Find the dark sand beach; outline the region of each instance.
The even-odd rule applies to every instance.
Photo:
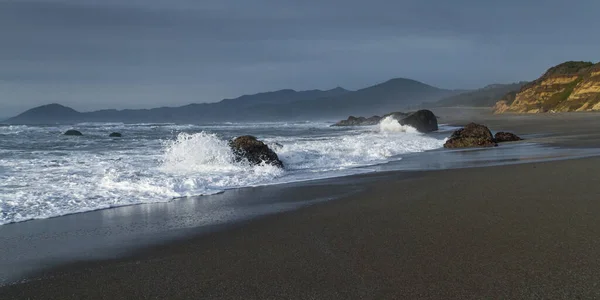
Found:
[[[0,299],[596,299],[600,298],[600,175],[600,157],[574,159],[472,168],[428,171],[397,171],[362,175],[325,184],[298,186],[284,200],[306,198],[333,190],[337,192],[345,185],[355,191],[336,200],[322,202],[295,210],[235,223],[220,230],[190,236],[113,259],[69,263],[38,273],[36,279],[0,288]],[[483,123],[495,130],[508,130],[535,137],[530,141],[564,147],[598,147],[600,143],[598,131],[600,115],[587,113],[525,116],[495,116],[475,111],[465,115],[440,112],[441,123],[464,124],[471,120]]]

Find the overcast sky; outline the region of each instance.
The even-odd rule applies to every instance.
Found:
[[[56,102],[84,111],[102,108],[140,108],[214,101],[243,94],[287,88],[303,89],[343,87],[357,89],[396,77],[406,77],[444,88],[476,88],[492,83],[504,83],[534,79],[549,67],[567,60],[583,60],[598,61],[600,56],[600,0],[507,0],[497,1],[475,0],[345,0],[341,1],[323,0],[40,0],[0,0],[0,116],[8,116],[38,105]]]

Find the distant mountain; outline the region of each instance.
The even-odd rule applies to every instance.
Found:
[[[55,123],[55,120],[60,119],[67,123],[74,122],[78,121],[81,117],[81,113],[71,108],[58,104],[48,104],[31,109],[20,115],[14,118],[8,120],[4,123],[21,123],[20,120],[26,121],[27,120],[36,120],[32,123]],[[17,122],[12,122],[13,119]],[[29,123],[28,121],[23,123]]]
[[[548,69],[540,78],[524,86],[516,93],[512,94],[508,94],[495,105],[495,113],[511,112],[518,113],[568,112],[569,111],[600,111],[600,63],[596,63],[579,61],[569,61]]]
[[[338,87],[333,89],[324,91],[320,90],[296,91],[291,89],[287,89],[271,92],[260,93],[252,95],[246,95],[233,99],[225,99],[219,102],[220,105],[240,105],[244,107],[248,107],[261,104],[283,104],[310,99],[315,99],[327,97],[335,97],[343,95],[351,91]]]
[[[417,81],[409,79],[397,78],[369,87],[345,94],[339,97],[316,99],[301,102],[296,102],[287,107],[273,107],[279,110],[276,115],[283,115],[289,118],[294,117],[291,115],[286,115],[286,112],[290,114],[310,115],[316,118],[324,118],[333,117],[338,118],[350,115],[373,115],[389,113],[391,111],[403,110],[419,105],[424,102],[437,100],[450,95],[456,94],[456,91],[440,89]]]
[[[434,107],[491,107],[495,105],[497,101],[510,92],[515,92],[520,90],[527,82],[517,82],[519,83],[503,84],[493,84],[477,90],[469,91],[448,97],[425,106]]]
[[[199,123],[227,121],[263,121],[320,119],[346,117],[352,114],[366,115],[380,114],[403,109],[429,101],[435,101],[458,93],[455,91],[440,89],[414,80],[398,78],[356,91],[349,91],[339,87],[334,89],[324,91],[320,90],[296,91],[289,89],[243,96],[233,99],[225,99],[216,103],[207,103],[193,104],[177,107],[165,107],[150,109],[102,110],[82,113],[58,104],[45,105],[27,111],[4,122],[14,124],[35,124],[91,122],[125,122],[129,123],[150,122]]]
[[[5,123],[40,124],[55,123],[92,122],[210,122],[231,117],[235,114],[240,114],[240,110],[262,105],[278,105],[304,101],[310,99],[317,99],[325,97],[335,97],[351,92],[340,87],[327,91],[316,90],[302,91],[298,92],[290,89],[247,95],[232,99],[225,99],[216,103],[191,104],[179,107],[165,107],[150,109],[127,109],[123,110],[109,109],[83,113],[59,104],[52,104],[36,107],[6,121]]]

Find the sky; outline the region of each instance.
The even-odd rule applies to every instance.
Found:
[[[299,90],[341,87],[354,90],[398,77],[412,78],[438,87],[453,89],[474,89],[493,83],[505,83],[535,79],[551,66],[569,60],[599,61],[600,41],[598,37],[600,0],[509,0],[497,1],[475,0],[342,0],[251,0],[0,0],[0,116],[10,116],[38,105],[59,103],[84,111],[106,108],[144,108],[216,101],[245,94],[289,88]]]

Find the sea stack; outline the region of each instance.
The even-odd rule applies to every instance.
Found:
[[[415,128],[420,132],[426,133],[428,132],[437,131],[438,127],[437,118],[433,112],[429,110],[420,110],[410,114],[403,118],[397,120],[402,125],[408,125]]]
[[[272,150],[265,144],[253,136],[247,135],[238,137],[231,141],[229,144],[233,151],[238,161],[244,160],[244,159],[254,165],[264,163],[283,168],[283,164],[274,151]]]

